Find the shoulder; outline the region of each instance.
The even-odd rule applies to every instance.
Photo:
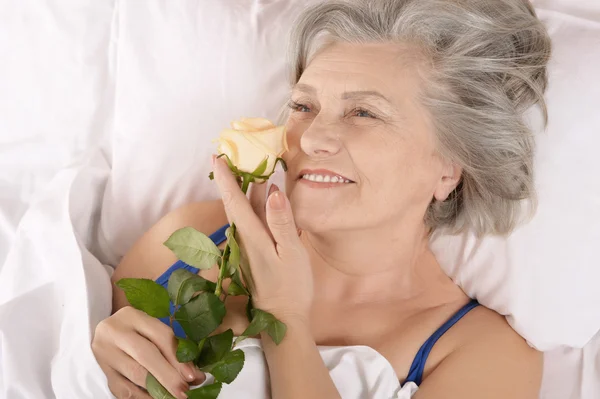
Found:
[[[163,217],[150,229],[142,236],[141,240],[154,242],[158,241],[162,244],[174,231],[184,227],[192,227],[201,232],[208,235],[212,233],[225,224],[227,220],[223,204],[221,200],[197,202],[187,204],[170,212]]]
[[[115,270],[112,278],[113,282],[123,278],[146,278],[155,280],[171,265],[177,261],[175,255],[163,244],[173,232],[184,227],[192,227],[205,234],[209,235],[225,224],[227,220],[222,202],[219,200],[191,203],[174,210],[163,217],[139,238],[128,251]],[[113,311],[125,304],[118,294],[119,290],[115,290]]]
[[[542,354],[528,345],[525,340],[512,329],[504,317],[481,305],[470,312],[448,332],[453,348],[426,378],[423,383],[418,398],[436,397],[441,392],[445,392],[447,398],[493,398],[538,399],[542,373]]]

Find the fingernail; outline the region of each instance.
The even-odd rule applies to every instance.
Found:
[[[181,370],[184,377],[187,381],[193,381],[195,378],[194,374],[194,370],[191,365],[186,364],[184,365],[182,365],[182,369]]]
[[[195,370],[195,379],[203,379],[203,381],[206,377],[205,373],[199,369],[197,367]]]
[[[269,204],[272,209],[277,210],[282,210],[284,209],[286,204],[285,201],[284,194],[279,191],[275,191],[269,198]]]
[[[178,398],[183,399],[187,399],[188,397],[188,396],[185,392],[181,391],[177,394]]]

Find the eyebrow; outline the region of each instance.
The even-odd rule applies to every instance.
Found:
[[[354,91],[344,92],[342,95],[342,100],[370,98],[368,97],[381,99],[389,103],[392,103],[389,99],[382,94],[377,91],[373,90],[363,90],[359,91]],[[312,95],[316,95],[317,90],[312,86],[303,83],[299,83],[294,86],[294,90],[298,90]]]

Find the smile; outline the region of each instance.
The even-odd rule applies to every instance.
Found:
[[[335,176],[315,174],[305,174],[301,176],[301,179],[306,180],[313,182],[320,183],[335,183],[346,184],[353,183],[348,179],[346,179],[340,176]]]

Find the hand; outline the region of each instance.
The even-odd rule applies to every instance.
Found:
[[[243,193],[225,161],[217,158],[214,162],[214,175],[220,191],[229,221],[236,224],[239,243],[250,265],[249,270],[242,270],[244,278],[248,284],[252,295],[253,305],[257,308],[273,314],[282,322],[299,320],[308,323],[313,297],[313,277],[308,255],[298,235],[288,198],[276,186],[272,186],[267,199],[266,184],[252,184],[250,200]]]
[[[188,383],[200,384],[205,378],[205,374],[196,369],[194,365],[179,363],[176,358],[177,342],[171,328],[160,321],[140,311],[128,306],[121,309],[97,325],[92,343],[92,349],[99,364],[107,377],[109,389],[118,399],[125,398],[138,398],[151,399],[150,395],[143,389],[138,387],[146,387],[146,378],[149,371],[174,397],[184,399],[188,397],[183,393],[189,390]]]

